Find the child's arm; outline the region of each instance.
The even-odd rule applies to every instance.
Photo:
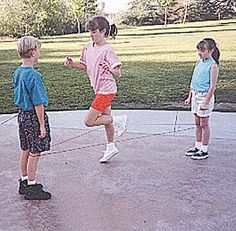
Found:
[[[109,71],[113,76],[113,77],[117,78],[121,77],[121,65],[116,66],[115,68],[111,68],[109,64],[108,63],[104,63],[99,65],[106,71]]]
[[[208,107],[208,105],[215,91],[215,89],[218,77],[218,68],[217,64],[213,64],[215,65],[212,65],[211,70],[211,82],[210,87],[208,91],[208,93],[206,97],[205,102],[201,105],[201,109],[206,110]]]
[[[122,77],[121,76],[121,68],[122,67],[118,66],[114,68],[109,68],[108,71],[116,78]]]
[[[73,62],[72,58],[68,57],[66,57],[66,61],[64,63],[65,66],[73,68],[79,69],[83,71],[86,71],[87,70],[86,65],[83,64],[79,62]]]
[[[36,115],[37,115],[40,126],[40,136],[38,137],[43,138],[46,136],[46,130],[45,126],[44,113],[45,115],[44,110],[44,105],[42,104],[35,106]]]

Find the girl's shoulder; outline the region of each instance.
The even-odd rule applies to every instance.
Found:
[[[212,65],[216,64],[216,60],[215,62],[214,58],[211,57],[210,60],[212,64]]]
[[[200,59],[196,61],[195,66],[196,66],[202,62],[202,60]]]

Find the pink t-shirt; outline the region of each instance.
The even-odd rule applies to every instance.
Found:
[[[118,58],[114,53],[112,47],[108,44],[103,45],[98,47],[99,46],[93,46],[93,45],[92,41],[91,43],[87,44],[82,51],[80,58],[80,63],[86,65],[87,69],[87,73],[89,77],[92,86],[94,90],[95,94],[113,94],[117,92],[117,89],[115,80],[110,72],[104,70],[99,64],[106,62],[113,68],[122,65],[122,64]]]

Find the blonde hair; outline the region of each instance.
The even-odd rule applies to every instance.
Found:
[[[33,37],[34,36],[24,36],[19,39],[17,45],[17,50],[21,58],[30,58],[32,55],[32,51],[36,49],[37,48],[41,47],[41,43],[38,39]]]

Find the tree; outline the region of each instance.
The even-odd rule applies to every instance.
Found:
[[[0,3],[0,35],[13,35],[17,34],[19,28],[23,25],[22,20],[22,2],[17,0],[2,0]]]
[[[167,25],[167,17],[168,7],[173,6],[176,2],[176,0],[157,0],[157,1],[161,6],[162,7],[164,8],[164,27],[168,26]]]
[[[81,23],[83,27],[85,27],[85,23],[88,19],[90,17],[94,15],[95,15],[97,7],[97,1],[95,0],[73,0],[74,2],[74,9],[75,15],[77,19],[78,27],[78,33],[82,32],[81,31]]]
[[[184,25],[185,23],[187,18],[189,6],[192,4],[195,4],[196,0],[178,0],[178,3],[176,4],[173,12],[177,15],[177,18],[181,19],[181,21]]]
[[[190,21],[197,21],[208,20],[212,20],[217,19],[217,18],[214,7],[212,6],[212,2],[211,2],[208,0],[196,0],[191,4],[189,5],[188,10],[187,19]]]
[[[212,0],[212,4],[215,9],[219,20],[221,19],[225,19],[230,18],[234,15],[235,17],[236,13],[236,4],[235,0]]]
[[[120,17],[121,23],[127,24],[130,25],[144,25],[157,24],[161,22],[161,16],[160,9],[156,1],[150,0],[132,0],[129,4],[128,10],[125,12],[121,12],[122,17]]]

